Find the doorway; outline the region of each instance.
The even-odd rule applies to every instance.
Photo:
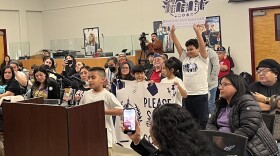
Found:
[[[250,27],[250,36],[251,48],[252,74],[253,78],[256,78],[255,72],[256,70],[255,69],[260,61],[264,59],[269,59],[267,58],[273,59],[280,63],[280,41],[276,41],[277,31],[277,27],[276,29],[277,24],[275,16],[280,13],[280,6],[270,6],[272,7],[253,8],[249,9]]]
[[[6,29],[0,29],[0,65],[3,61],[5,55],[6,57],[7,53],[7,42]]]

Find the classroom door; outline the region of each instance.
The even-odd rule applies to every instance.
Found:
[[[253,36],[254,44],[253,42],[254,54],[254,63],[255,67],[257,67],[259,62],[264,59],[269,59],[267,58],[273,59],[279,62],[280,64],[280,41],[276,41],[276,23],[275,16],[276,14],[280,14],[280,8],[276,8],[272,9],[265,9],[255,10],[251,13],[253,13]],[[255,72],[254,68],[252,72]]]
[[[4,29],[0,29],[0,65],[2,63],[5,55],[6,55],[7,51],[5,50],[7,50],[6,39],[6,30]]]

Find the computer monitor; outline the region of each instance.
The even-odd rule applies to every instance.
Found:
[[[109,57],[113,56],[113,52],[102,52],[100,55],[100,57]]]

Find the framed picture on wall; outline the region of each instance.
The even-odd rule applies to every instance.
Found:
[[[208,46],[214,49],[214,48],[218,47],[222,45],[221,32],[221,25],[220,16],[209,16],[211,17],[206,17],[205,25],[204,30],[202,33],[202,37],[203,35],[206,39]]]
[[[84,39],[85,56],[92,56],[96,54],[98,48],[100,48],[99,33],[99,28],[97,27],[93,27],[95,28],[85,28],[83,29]]]
[[[170,27],[163,27],[162,25],[162,21],[156,21],[154,22],[153,23],[154,33],[157,33],[158,38],[163,44],[163,53],[174,53],[174,44],[171,38],[170,33]]]

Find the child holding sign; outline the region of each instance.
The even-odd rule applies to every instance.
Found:
[[[180,70],[182,70],[180,65],[178,65],[175,61],[171,60],[167,60],[162,66],[162,70],[161,72],[162,74],[165,78],[161,80],[161,83],[174,83],[178,88],[176,92],[175,90],[176,96],[176,98],[174,103],[179,104],[181,107],[182,105],[182,97],[186,98],[187,96],[187,92],[181,79],[177,77],[181,77],[180,74]],[[170,91],[171,93],[171,90]]]

